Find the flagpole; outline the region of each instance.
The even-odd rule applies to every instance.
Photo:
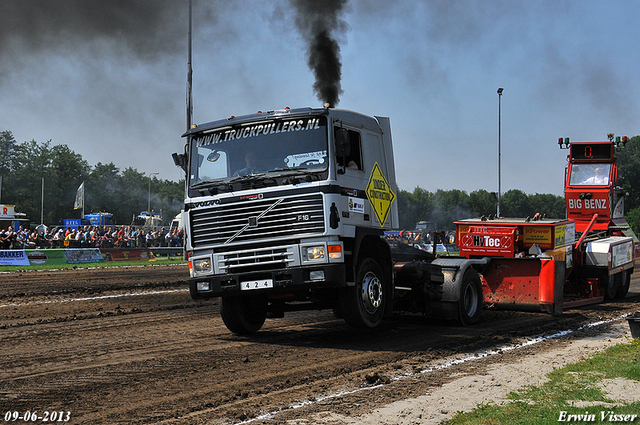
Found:
[[[41,198],[41,224],[44,224],[44,218],[43,220],[44,214],[44,198],[45,180],[43,176],[42,178]]]

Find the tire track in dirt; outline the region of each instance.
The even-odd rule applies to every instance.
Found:
[[[396,316],[384,322],[380,329],[370,332],[355,331],[327,311],[290,313],[281,319],[268,320],[262,331],[250,338],[229,334],[220,318],[217,301],[192,301],[186,292],[157,293],[159,288],[170,290],[187,287],[183,269],[178,269],[173,276],[165,267],[150,267],[130,273],[109,271],[105,279],[98,270],[81,274],[76,281],[71,273],[53,285],[48,273],[29,274],[29,292],[18,296],[20,285],[13,282],[7,291],[0,283],[0,299],[16,297],[25,304],[0,311],[0,342],[4,350],[0,363],[0,410],[71,410],[74,423],[170,423],[174,424],[235,423],[289,407],[295,403],[387,382],[402,373],[412,373],[445,358],[468,355],[493,346],[520,342],[529,337],[578,326],[598,318],[612,317],[637,309],[640,294],[634,293],[622,302],[602,304],[568,311],[561,319],[542,314],[486,310],[484,323],[467,329],[446,322],[429,321],[417,316]],[[321,408],[343,413],[363,412],[384,403],[405,398],[450,379],[451,372],[436,372],[428,380],[406,379],[402,384],[323,401],[322,406],[306,406],[271,420],[270,424],[312,413]],[[85,296],[89,288],[98,296],[113,294],[144,293],[136,297],[100,298]],[[61,301],[69,297],[88,298],[72,303]],[[526,355],[539,349],[527,348],[517,355]],[[32,304],[46,299],[56,301],[48,304]]]

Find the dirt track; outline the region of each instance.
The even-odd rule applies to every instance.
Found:
[[[459,376],[505,360],[533,355],[567,343],[572,338],[605,330],[607,325],[577,331],[584,324],[637,311],[640,298],[640,283],[636,272],[629,295],[622,301],[568,310],[560,319],[543,314],[497,311],[484,311],[482,324],[469,328],[426,320],[418,316],[399,316],[385,321],[379,330],[363,333],[349,328],[329,311],[290,313],[282,319],[268,320],[260,333],[250,339],[229,334],[219,317],[217,301],[191,301],[186,286],[187,266],[144,267],[11,273],[0,273],[0,416],[9,411],[26,412],[69,411],[72,424],[179,424],[292,423],[321,411],[354,417],[394,401],[416,397]],[[497,346],[515,344],[536,336],[553,334],[568,329],[576,330],[567,336],[427,374],[417,373],[449,358],[460,358]]]

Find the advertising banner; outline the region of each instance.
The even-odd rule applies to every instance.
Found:
[[[43,265],[52,266],[68,264],[91,263],[110,261],[152,261],[156,258],[148,248],[142,248],[122,249],[116,248],[112,249],[88,248],[64,248],[62,249],[56,249],[0,250],[0,265],[17,266]]]
[[[27,256],[24,250],[0,250],[0,265],[18,265],[29,266],[30,264]]]
[[[149,249],[145,248],[137,248],[125,249],[115,248],[111,249],[107,248],[102,248],[101,250],[104,261],[148,261],[155,260],[155,256],[153,254]]]
[[[104,261],[101,253],[99,248],[79,248],[75,249],[71,248],[69,249],[63,249],[64,253],[67,263],[73,264],[76,263],[87,263],[100,262]]]

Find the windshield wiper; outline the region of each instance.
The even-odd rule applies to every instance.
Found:
[[[205,180],[195,184],[191,185],[191,189],[196,189],[208,187],[218,184],[223,183],[223,179],[215,179],[211,180]]]
[[[254,178],[258,178],[262,177],[267,176],[268,173],[256,173],[252,174],[247,174],[242,176],[238,176],[233,178],[232,179],[227,181],[226,183],[233,183],[239,181],[248,180]]]
[[[311,177],[316,177],[316,181],[320,179],[319,174],[325,170],[312,170],[306,167],[298,167],[300,168],[283,169],[273,170],[269,170],[272,172],[278,171],[278,174],[273,174],[270,176],[276,178],[285,177],[289,177],[293,180],[298,180],[295,178],[299,176],[303,177],[307,177],[307,181],[311,181]],[[290,182],[296,184],[297,181]]]

